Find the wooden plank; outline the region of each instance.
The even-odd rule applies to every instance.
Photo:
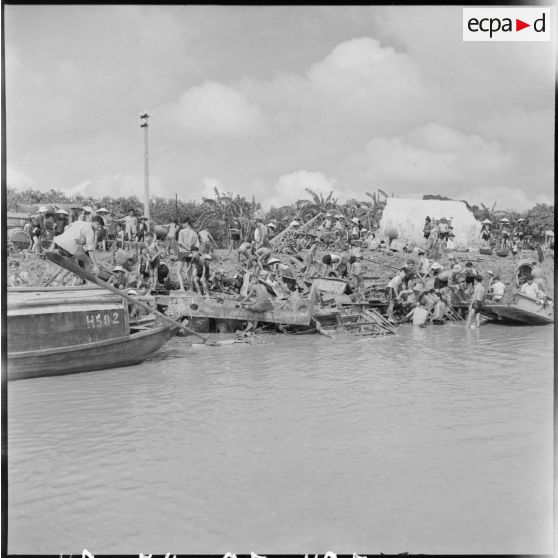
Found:
[[[18,308],[27,308],[31,307],[40,308],[55,305],[73,306],[93,303],[96,304],[106,304],[114,306],[123,306],[121,298],[100,289],[90,290],[92,289],[63,291],[54,289],[52,291],[48,290],[32,290],[28,291],[8,292],[7,301],[8,311]]]
[[[375,320],[378,324],[392,332],[395,333],[396,327],[383,316],[375,309],[370,308],[362,310],[362,314],[372,320]]]
[[[373,321],[360,321],[356,322],[351,322],[343,323],[342,325],[346,327],[355,327],[366,326],[373,325],[371,326],[382,327],[377,322]]]
[[[58,304],[50,304],[46,305],[32,304],[31,303],[18,305],[14,307],[10,307],[8,311],[8,317],[19,316],[34,316],[40,314],[56,314],[60,313],[62,307],[64,312],[72,313],[85,312],[108,311],[119,311],[123,309],[123,304],[118,305],[111,302],[85,303],[81,303],[75,301],[67,304],[62,303]]]

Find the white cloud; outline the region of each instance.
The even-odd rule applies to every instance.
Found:
[[[177,103],[165,110],[170,110],[170,118],[178,124],[182,131],[195,138],[226,138],[247,137],[264,133],[266,128],[266,122],[262,110],[249,100],[247,96],[231,87],[215,82],[206,82],[201,85],[189,89],[183,93]]]
[[[216,197],[215,193],[215,189],[219,190],[220,194],[224,192],[223,185],[218,179],[210,177],[204,177],[201,182],[203,189],[199,195],[203,198],[210,198],[212,199]]]
[[[64,188],[64,192],[69,196],[80,194],[95,197],[110,196],[114,198],[135,196],[141,201],[143,201],[144,189],[144,175],[141,173],[130,173],[118,172],[113,174],[103,173],[93,177],[84,179],[72,186]],[[152,174],[149,179],[149,183],[150,197],[155,196],[169,197],[169,193],[162,187],[161,178],[156,174]]]
[[[432,105],[421,77],[420,68],[410,56],[391,47],[385,47],[372,37],[361,37],[340,43],[321,60],[312,65],[303,75],[280,72],[267,81],[243,78],[237,86],[266,109],[266,114],[280,130],[323,137],[324,133],[360,136],[366,126],[373,126],[376,133],[401,133],[431,117],[433,113]]]
[[[525,166],[530,166],[551,161],[553,157],[554,141],[549,141],[554,136],[554,111],[549,109],[529,111],[521,107],[516,106],[509,110],[497,111],[489,118],[481,120],[478,126],[478,130],[484,137],[497,139],[503,145],[512,151],[519,159],[524,161]]]
[[[453,195],[472,183],[476,184],[491,185],[506,176],[512,171],[515,163],[513,157],[495,141],[487,141],[475,134],[466,134],[458,130],[437,124],[429,124],[403,136],[392,138],[375,138],[369,142],[363,153],[353,158],[352,163],[356,168],[361,168],[361,175],[383,189],[405,193],[421,191],[427,193]]]
[[[335,189],[335,179],[328,177],[323,173],[318,171],[309,171],[302,169],[292,173],[281,175],[275,184],[273,190],[273,194],[263,201],[262,206],[266,209],[272,206],[278,207],[292,203],[300,199],[311,199],[311,195],[304,188],[308,188],[319,194],[327,196],[332,189],[336,198],[338,194]]]
[[[397,52],[391,47],[381,47],[378,41],[369,36],[344,42],[336,46],[326,58],[313,66],[307,73],[310,84],[316,95],[330,102],[328,107],[332,108],[331,102],[361,119],[385,117],[384,110],[388,105],[392,111],[396,106],[406,111],[409,104],[409,96],[412,95],[415,106],[422,94],[419,69],[415,62],[406,54]]]
[[[467,190],[462,193],[462,199],[466,200],[470,203],[480,205],[481,202],[490,207],[497,201],[496,209],[502,210],[507,209],[522,211],[538,203],[554,204],[554,200],[552,196],[548,196],[540,194],[535,196],[527,195],[525,191],[519,188],[510,188],[503,186],[493,186],[489,188],[476,186]]]
[[[34,10],[14,8],[6,46],[9,159],[9,177],[27,186],[89,192],[95,195],[143,195],[143,136],[136,115],[144,108],[152,114],[149,131],[151,193],[191,200],[213,194],[213,187],[235,192],[268,205],[279,205],[308,197],[305,186],[326,193],[335,186],[340,200],[363,196],[378,187],[398,195],[434,193],[463,198],[465,192],[498,191],[520,203],[516,190],[525,191],[527,205],[553,196],[553,70],[550,44],[464,44],[461,38],[461,7],[369,7],[321,9],[301,8],[298,19],[287,9],[272,10],[276,27],[269,33],[270,10],[241,13],[224,9],[142,8]],[[103,79],[90,81],[101,62]]]
[[[92,185],[93,181],[89,179],[82,181],[75,185],[65,189],[65,193],[70,196],[78,194],[83,194],[81,195],[89,194],[90,190],[90,186]]]
[[[26,174],[26,173],[8,165],[7,164],[6,170],[7,184],[9,187],[18,188],[37,187],[37,181]]]

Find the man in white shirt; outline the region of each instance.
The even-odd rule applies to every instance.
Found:
[[[128,241],[134,241],[136,236],[137,230],[137,219],[134,214],[134,210],[130,210],[128,215],[124,218],[126,239]]]
[[[536,283],[534,281],[532,277],[527,280],[527,282],[523,284],[520,290],[520,293],[535,299],[543,298],[543,294]]]
[[[490,290],[492,294],[492,300],[495,302],[499,302],[503,298],[505,291],[505,285],[500,279],[499,275],[494,275],[494,282],[490,286]]]
[[[94,216],[91,222],[83,221],[79,220],[66,227],[63,233],[55,237],[54,244],[55,248],[58,248],[60,254],[67,257],[72,257],[76,260],[78,264],[88,272],[99,273],[99,269],[95,254],[95,240],[96,232],[105,224],[101,216]]]
[[[264,224],[262,218],[256,218],[256,224],[254,234],[254,240],[256,243],[256,248],[258,249],[264,246],[267,247],[268,243],[268,237],[267,228]]]

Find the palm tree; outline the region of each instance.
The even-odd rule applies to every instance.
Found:
[[[196,223],[199,228],[206,227],[208,228],[216,240],[230,240],[230,234],[229,230],[235,221],[239,221],[244,238],[248,237],[250,233],[251,221],[254,212],[257,207],[254,198],[251,203],[243,197],[237,194],[229,193],[222,194],[217,188],[214,188],[216,198],[203,198],[201,213]]]
[[[381,190],[378,189],[378,192],[374,192],[373,195],[366,191],[366,195],[372,199],[372,202],[368,202],[368,213],[367,218],[369,231],[378,227],[383,213],[383,211],[386,205],[387,194]],[[386,199],[382,199],[382,196],[386,198]]]
[[[328,195],[324,197],[323,193],[317,193],[308,187],[304,189],[311,195],[312,200],[300,200],[295,203],[299,204],[299,210],[304,221],[307,221],[320,213],[325,213],[330,210],[334,210],[337,205],[337,198],[333,198],[333,190],[330,191]]]
[[[481,203],[481,209],[477,218],[479,220],[490,219],[494,224],[497,220],[497,216],[495,210],[496,205],[497,203],[497,199],[490,210],[484,203]]]

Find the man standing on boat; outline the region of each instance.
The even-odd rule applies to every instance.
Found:
[[[76,221],[67,227],[64,232],[54,238],[54,246],[62,256],[72,258],[83,268],[88,272],[92,272],[97,275],[99,272],[99,268],[95,254],[95,247],[96,233],[104,224],[104,220],[99,216],[94,216],[90,222],[80,220]]]

